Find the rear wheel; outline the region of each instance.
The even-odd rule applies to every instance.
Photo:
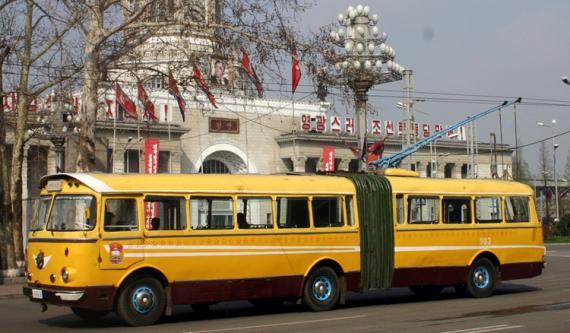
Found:
[[[165,306],[165,293],[162,284],[154,278],[149,276],[141,276],[135,278],[126,285],[122,290],[119,296],[117,304],[117,314],[128,326],[141,326],[150,325],[156,322],[163,314]]]
[[[410,286],[409,288],[412,292],[418,296],[426,298],[434,297],[440,294],[444,287],[439,285],[419,285],[415,286]]]
[[[466,285],[466,291],[469,296],[477,298],[481,298],[491,296],[495,289],[496,277],[497,275],[495,266],[488,258],[480,258],[469,268],[468,279]]]
[[[317,268],[310,274],[305,283],[303,290],[303,303],[310,309],[314,311],[324,311],[329,310],[336,306],[338,302],[340,294],[339,281],[338,277],[335,271],[329,267],[323,266]]]
[[[99,319],[103,317],[109,313],[109,311],[103,310],[104,311],[97,310],[85,309],[83,308],[71,307],[72,312],[80,318],[86,321],[94,321]]]

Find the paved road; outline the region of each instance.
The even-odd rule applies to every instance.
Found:
[[[547,267],[543,275],[537,278],[504,283],[500,285],[495,296],[485,299],[470,299],[457,297],[451,289],[446,289],[437,300],[421,300],[405,289],[396,289],[388,291],[351,295],[348,299],[348,304],[343,308],[324,313],[306,312],[297,306],[286,305],[277,310],[262,310],[252,307],[246,302],[232,302],[213,306],[211,315],[206,318],[198,318],[186,307],[175,308],[175,315],[152,327],[134,328],[124,327],[115,315],[109,315],[95,324],[87,324],[78,319],[66,308],[50,307],[46,313],[40,313],[38,305],[28,302],[25,298],[9,299],[0,299],[0,329],[4,332],[86,332],[95,330],[106,332],[175,332],[180,333],[251,332],[423,332],[470,333],[495,332],[570,332],[570,245],[553,245],[547,247]]]

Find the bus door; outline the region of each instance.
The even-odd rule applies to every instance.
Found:
[[[100,269],[124,269],[144,259],[142,224],[141,221],[141,208],[136,198],[132,197],[111,197],[103,199],[103,223],[101,229],[100,252]]]

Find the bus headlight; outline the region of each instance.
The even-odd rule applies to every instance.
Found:
[[[65,267],[63,267],[61,271],[61,275],[63,282],[66,282],[66,284],[69,280],[70,275],[69,270]]]

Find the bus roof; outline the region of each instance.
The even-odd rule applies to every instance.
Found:
[[[189,193],[205,192],[210,193],[252,193],[315,194],[355,194],[355,186],[349,179],[342,177],[315,175],[254,175],[232,174],[159,174],[155,175],[141,174],[70,173],[66,173],[49,175],[42,178],[42,188],[49,180],[62,179],[73,179],[83,184],[96,192],[109,194],[116,193],[170,192]],[[387,176],[394,193],[449,194],[503,194],[532,195],[533,191],[528,185],[511,181],[484,179],[441,179],[400,176]]]
[[[427,178],[405,177],[397,177],[387,176],[390,182],[394,193],[407,193],[438,194],[483,194],[512,194],[528,196],[533,194],[531,187],[525,184],[517,182],[492,179],[441,179]]]
[[[301,194],[305,193],[320,194],[355,194],[355,187],[351,181],[343,177],[292,175],[251,175],[229,174],[160,174],[154,175],[140,174],[70,173],[68,174],[55,174],[42,177],[42,188],[49,180],[62,179],[75,179],[96,192],[105,193],[115,193],[168,192],[174,192],[245,193],[278,193]]]

